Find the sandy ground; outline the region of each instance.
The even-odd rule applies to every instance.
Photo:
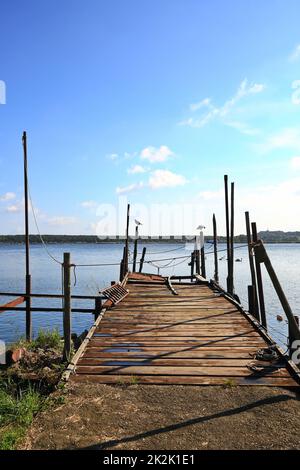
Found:
[[[300,395],[286,389],[259,387],[224,387],[115,385],[69,384],[65,392],[65,403],[37,416],[22,447],[28,449],[148,449],[154,450],[205,449],[300,449]]]

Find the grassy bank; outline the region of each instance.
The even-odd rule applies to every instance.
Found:
[[[27,429],[31,424],[35,415],[39,412],[46,409],[56,403],[56,398],[49,398],[49,394],[56,388],[64,366],[61,361],[62,345],[60,334],[56,331],[45,331],[41,330],[36,339],[29,343],[23,340],[14,345],[12,349],[25,348],[26,352],[25,356],[19,362],[0,370],[0,450],[14,450],[20,441],[26,434]]]

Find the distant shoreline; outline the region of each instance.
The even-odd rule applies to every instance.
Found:
[[[68,244],[72,243],[85,244],[124,244],[125,237],[121,236],[103,238],[102,239],[92,235],[42,235],[44,241],[48,244]],[[300,232],[262,231],[257,234],[265,243],[274,243],[278,244],[291,243],[300,243]],[[144,244],[163,243],[174,243],[178,244],[182,243],[193,242],[195,236],[178,236],[162,237],[162,236],[155,238],[140,237],[139,242]],[[24,235],[0,235],[0,244],[24,244]],[[246,235],[242,234],[234,237],[234,243],[247,244],[247,239]],[[41,244],[41,238],[37,235],[30,235],[30,244]],[[218,236],[218,243],[226,243],[226,237],[224,236]],[[211,244],[214,238],[210,235],[205,236],[205,241]],[[134,237],[130,237],[130,242],[134,241]]]

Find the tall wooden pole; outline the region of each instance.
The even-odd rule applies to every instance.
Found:
[[[63,319],[64,339],[64,343],[63,360],[69,362],[71,358],[71,262],[70,253],[66,252],[63,259],[64,283],[64,306]]]
[[[29,235],[29,227],[28,204],[28,183],[27,160],[27,135],[24,130],[22,138],[24,158],[24,189],[25,211],[25,269],[26,275],[25,279],[26,287],[26,337],[27,341],[31,341],[32,337],[32,329],[31,306],[31,286],[30,263],[30,258]]]
[[[228,192],[228,176],[224,174],[224,179],[225,199],[225,208],[226,228],[226,234],[227,254],[227,290],[230,294],[230,246],[229,219],[229,213]]]
[[[130,204],[128,204],[127,207],[127,216],[126,229],[126,233],[125,252],[125,265],[124,267],[125,271],[125,275],[128,271],[128,263],[129,245],[129,222],[130,208]]]
[[[138,235],[138,225],[136,225],[135,232],[134,250],[133,261],[133,266],[132,271],[135,272],[136,272],[136,267],[137,253]]]
[[[249,211],[245,212],[246,229],[248,249],[249,262],[251,277],[251,283],[252,289],[248,289],[249,310],[251,314],[252,314],[260,321],[259,309],[257,295],[257,287],[255,269],[253,257],[251,244],[252,242],[250,224],[250,220]],[[251,305],[251,310],[250,308]]]
[[[260,262],[255,251],[255,265],[256,269],[257,285],[258,295],[259,299],[260,315],[262,325],[266,328],[267,328],[267,323],[265,309],[264,296],[262,279]],[[252,237],[254,245],[258,242],[257,230],[256,223],[252,221],[251,225],[252,229]]]
[[[214,250],[214,279],[217,283],[219,282],[218,265],[217,243],[217,227],[215,214],[213,214],[213,232]]]
[[[274,288],[277,294],[283,309],[287,317],[289,326],[290,338],[292,341],[296,340],[300,340],[300,332],[298,324],[287,299],[282,288],[275,271],[272,265],[263,243],[260,239],[254,248],[255,250],[256,259],[258,263],[264,263],[266,269],[269,275],[272,282]]]
[[[232,181],[231,186],[231,204],[230,225],[230,290],[230,294],[234,294],[234,184]]]

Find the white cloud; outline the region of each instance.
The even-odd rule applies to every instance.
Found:
[[[136,174],[145,173],[146,171],[146,169],[140,165],[135,165],[133,166],[126,171],[130,174]]]
[[[215,191],[203,191],[199,193],[199,194],[200,199],[207,200],[205,201],[217,200],[223,197],[223,191],[221,190],[217,190]]]
[[[292,83],[292,89],[295,90],[292,94],[292,103],[295,105],[300,105],[300,80],[294,80]]]
[[[47,223],[52,226],[63,226],[71,224],[75,224],[77,221],[78,220],[74,217],[70,216],[55,216],[47,218]]]
[[[300,44],[298,44],[295,48],[291,54],[289,58],[290,60],[290,61],[294,62],[298,60],[299,58],[300,60]]]
[[[164,162],[170,158],[173,154],[173,153],[167,146],[163,145],[158,148],[156,148],[152,146],[145,148],[141,151],[140,157],[141,159],[149,161],[151,163],[155,163]]]
[[[97,202],[92,200],[87,200],[89,201],[85,201],[81,202],[80,206],[84,208],[91,209],[97,207]]]
[[[300,151],[300,128],[285,128],[275,134],[267,137],[264,142],[256,145],[256,148],[264,153],[267,153],[273,150],[283,149],[287,149],[296,151]]]
[[[232,113],[236,104],[245,97],[263,92],[266,88],[264,84],[256,83],[252,84],[248,84],[248,80],[244,79],[239,86],[238,89],[233,97],[225,102],[220,108],[213,105],[210,98],[206,98],[198,103],[191,104],[189,109],[193,112],[205,108],[207,112],[198,117],[191,117],[178,124],[198,128],[203,127],[215,119],[219,119],[224,124],[235,128],[244,133],[253,135],[257,130],[250,129],[246,124],[234,121],[226,118]]]
[[[111,159],[109,160],[116,161],[119,157],[120,156],[116,153],[112,153],[107,155],[106,154],[106,158]]]
[[[135,190],[141,189],[144,185],[143,181],[138,183],[136,183],[123,187],[117,187],[116,189],[116,193],[119,194],[123,194],[131,192]]]
[[[294,169],[299,170],[300,168],[300,156],[295,156],[297,157],[293,157],[290,161],[290,165],[292,169]]]
[[[16,213],[21,211],[22,210],[22,206],[19,204],[13,204],[15,205],[11,205],[5,208],[5,211],[11,213]]]
[[[166,187],[171,187],[182,186],[186,184],[187,182],[186,178],[182,175],[174,173],[168,170],[156,170],[154,171],[153,171],[151,176],[150,176],[148,184],[149,184],[150,188],[155,189]]]
[[[10,201],[16,198],[16,194],[12,192],[7,192],[1,196],[0,197],[0,201],[3,202]]]

